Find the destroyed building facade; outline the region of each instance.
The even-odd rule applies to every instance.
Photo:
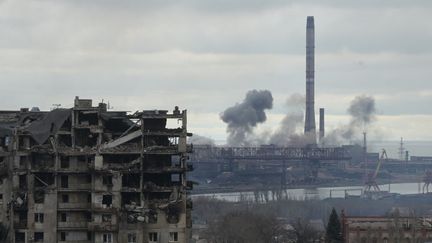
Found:
[[[164,110],[139,111],[132,114],[125,112],[107,110],[107,104],[101,103],[93,108],[91,99],[80,99],[76,96],[73,109],[55,109],[47,112],[36,109],[22,109],[18,111],[0,111],[0,160],[1,168],[0,213],[1,227],[0,232],[7,232],[7,237],[2,242],[20,243],[33,242],[103,243],[168,242],[187,242],[190,236],[192,203],[187,196],[187,191],[191,189],[191,185],[186,178],[186,172],[192,170],[192,166],[187,163],[188,155],[193,148],[187,144],[187,115],[186,110],[180,111],[177,106],[172,113]]]

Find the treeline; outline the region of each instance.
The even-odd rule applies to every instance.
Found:
[[[209,222],[214,220],[221,215],[225,215],[232,212],[237,212],[245,210],[248,211],[263,215],[277,215],[278,218],[299,219],[298,218],[307,220],[314,219],[327,220],[332,210],[332,205],[319,200],[303,200],[285,199],[264,201],[244,200],[237,202],[231,202],[208,198],[196,198],[194,201],[193,212],[194,222]]]
[[[318,201],[314,200],[302,201],[281,199],[273,201],[269,200],[266,204],[247,200],[234,203],[212,199],[203,198],[199,198],[194,201],[193,219],[195,223],[207,225],[206,230],[202,230],[199,234],[201,238],[203,238],[212,243],[258,243],[311,242],[322,241],[325,237],[325,229],[319,230],[310,223],[309,219],[322,219],[326,224],[330,213],[332,209],[324,206]]]

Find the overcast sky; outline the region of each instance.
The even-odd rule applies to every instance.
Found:
[[[223,141],[226,137],[225,124],[218,118],[221,111],[243,99],[246,92],[252,89],[269,89],[274,96],[274,108],[269,113],[269,120],[260,129],[272,128],[277,125],[287,111],[284,104],[289,95],[296,93],[305,94],[305,29],[307,16],[315,15],[316,39],[316,109],[326,107],[328,130],[348,121],[346,109],[354,97],[361,94],[375,96],[379,116],[376,125],[378,133],[370,136],[379,139],[432,140],[432,14],[432,1],[381,0],[351,0],[314,1],[250,0],[128,1],[108,0],[40,1],[0,0],[0,77],[3,91],[0,100],[2,109],[38,106],[46,110],[58,103],[67,108],[72,105],[74,96],[107,101],[116,109],[132,111],[143,109],[172,109],[176,104],[189,112],[189,131]]]

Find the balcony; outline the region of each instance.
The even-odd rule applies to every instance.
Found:
[[[143,153],[146,154],[165,154],[169,155],[174,154],[178,154],[180,153],[178,147],[178,145],[171,145],[167,146],[155,146],[145,147]],[[186,147],[186,151],[187,153],[191,153],[192,151],[192,147],[191,145],[187,145]]]
[[[87,164],[86,166],[82,166],[78,167],[79,166],[64,168],[59,168],[57,171],[57,172],[62,173],[87,173],[89,172],[89,168]]]
[[[86,229],[88,226],[88,222],[82,221],[80,222],[58,222],[58,226],[56,226],[60,229]]]
[[[175,137],[181,137],[183,134],[183,129],[181,128],[166,128],[164,129],[158,130],[146,131],[142,134],[145,136],[158,136]],[[192,136],[192,134],[191,133],[187,133],[188,136]]]
[[[131,187],[123,186],[121,189],[122,192],[140,192],[140,188],[138,187]]]
[[[75,241],[69,240],[65,240],[67,241],[61,241],[61,243],[92,243],[92,241],[84,240],[73,240]]]
[[[113,231],[117,231],[118,229],[118,224],[114,224],[106,222],[92,222],[88,223],[88,230],[91,231],[109,231],[107,232]]]
[[[142,171],[145,173],[150,173],[155,174],[153,173],[158,173],[162,174],[163,173],[182,173],[186,171],[188,169],[186,168],[182,168],[179,166],[167,166],[165,167],[161,167],[157,168],[157,167],[146,168]]]
[[[61,187],[57,190],[62,191],[78,191],[83,190],[83,191],[87,190],[91,190],[91,184],[89,183],[82,183],[80,184],[70,184],[66,187]]]
[[[172,192],[175,187],[179,185],[165,186],[161,186],[151,182],[148,182],[144,184],[143,189],[144,192]]]
[[[20,221],[18,222],[14,222],[14,228],[17,229],[26,229],[27,227],[27,221]]]
[[[59,203],[58,205],[58,209],[66,209],[70,210],[79,209],[87,209],[91,208],[91,204],[89,203]]]
[[[103,212],[101,213],[105,212],[107,213],[109,212],[114,213],[118,211],[118,208],[114,207],[112,206],[114,205],[109,205],[97,203],[93,203],[93,210],[96,212]]]
[[[101,150],[101,154],[139,154],[142,152],[143,154],[162,155],[172,155],[179,154],[182,152],[179,152],[178,145],[160,146],[152,146],[146,147],[141,152],[141,147],[137,144],[128,144],[126,145],[120,145],[112,148],[108,148]],[[186,146],[186,150],[187,154],[192,152],[192,148],[191,144]]]

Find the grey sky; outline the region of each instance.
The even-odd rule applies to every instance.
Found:
[[[334,127],[347,120],[346,109],[354,96],[362,94],[376,97],[380,138],[393,139],[403,136],[409,139],[432,139],[432,110],[429,106],[432,102],[431,68],[432,54],[432,1],[346,1],[281,1],[238,0],[152,1],[116,1],[112,0],[38,1],[0,1],[0,74],[3,93],[0,100],[4,109],[34,106],[48,109],[56,102],[69,107],[75,95],[96,100],[108,100],[115,109],[134,110],[140,108],[151,109],[155,108],[170,109],[176,105],[189,110],[191,131],[218,139],[225,139],[225,126],[218,118],[220,112],[242,99],[249,89],[269,89],[274,95],[274,107],[269,116],[267,127],[276,125],[286,111],[284,103],[291,93],[305,93],[305,32],[306,16],[314,14],[316,30],[316,108],[325,107],[329,116],[328,125]]]

